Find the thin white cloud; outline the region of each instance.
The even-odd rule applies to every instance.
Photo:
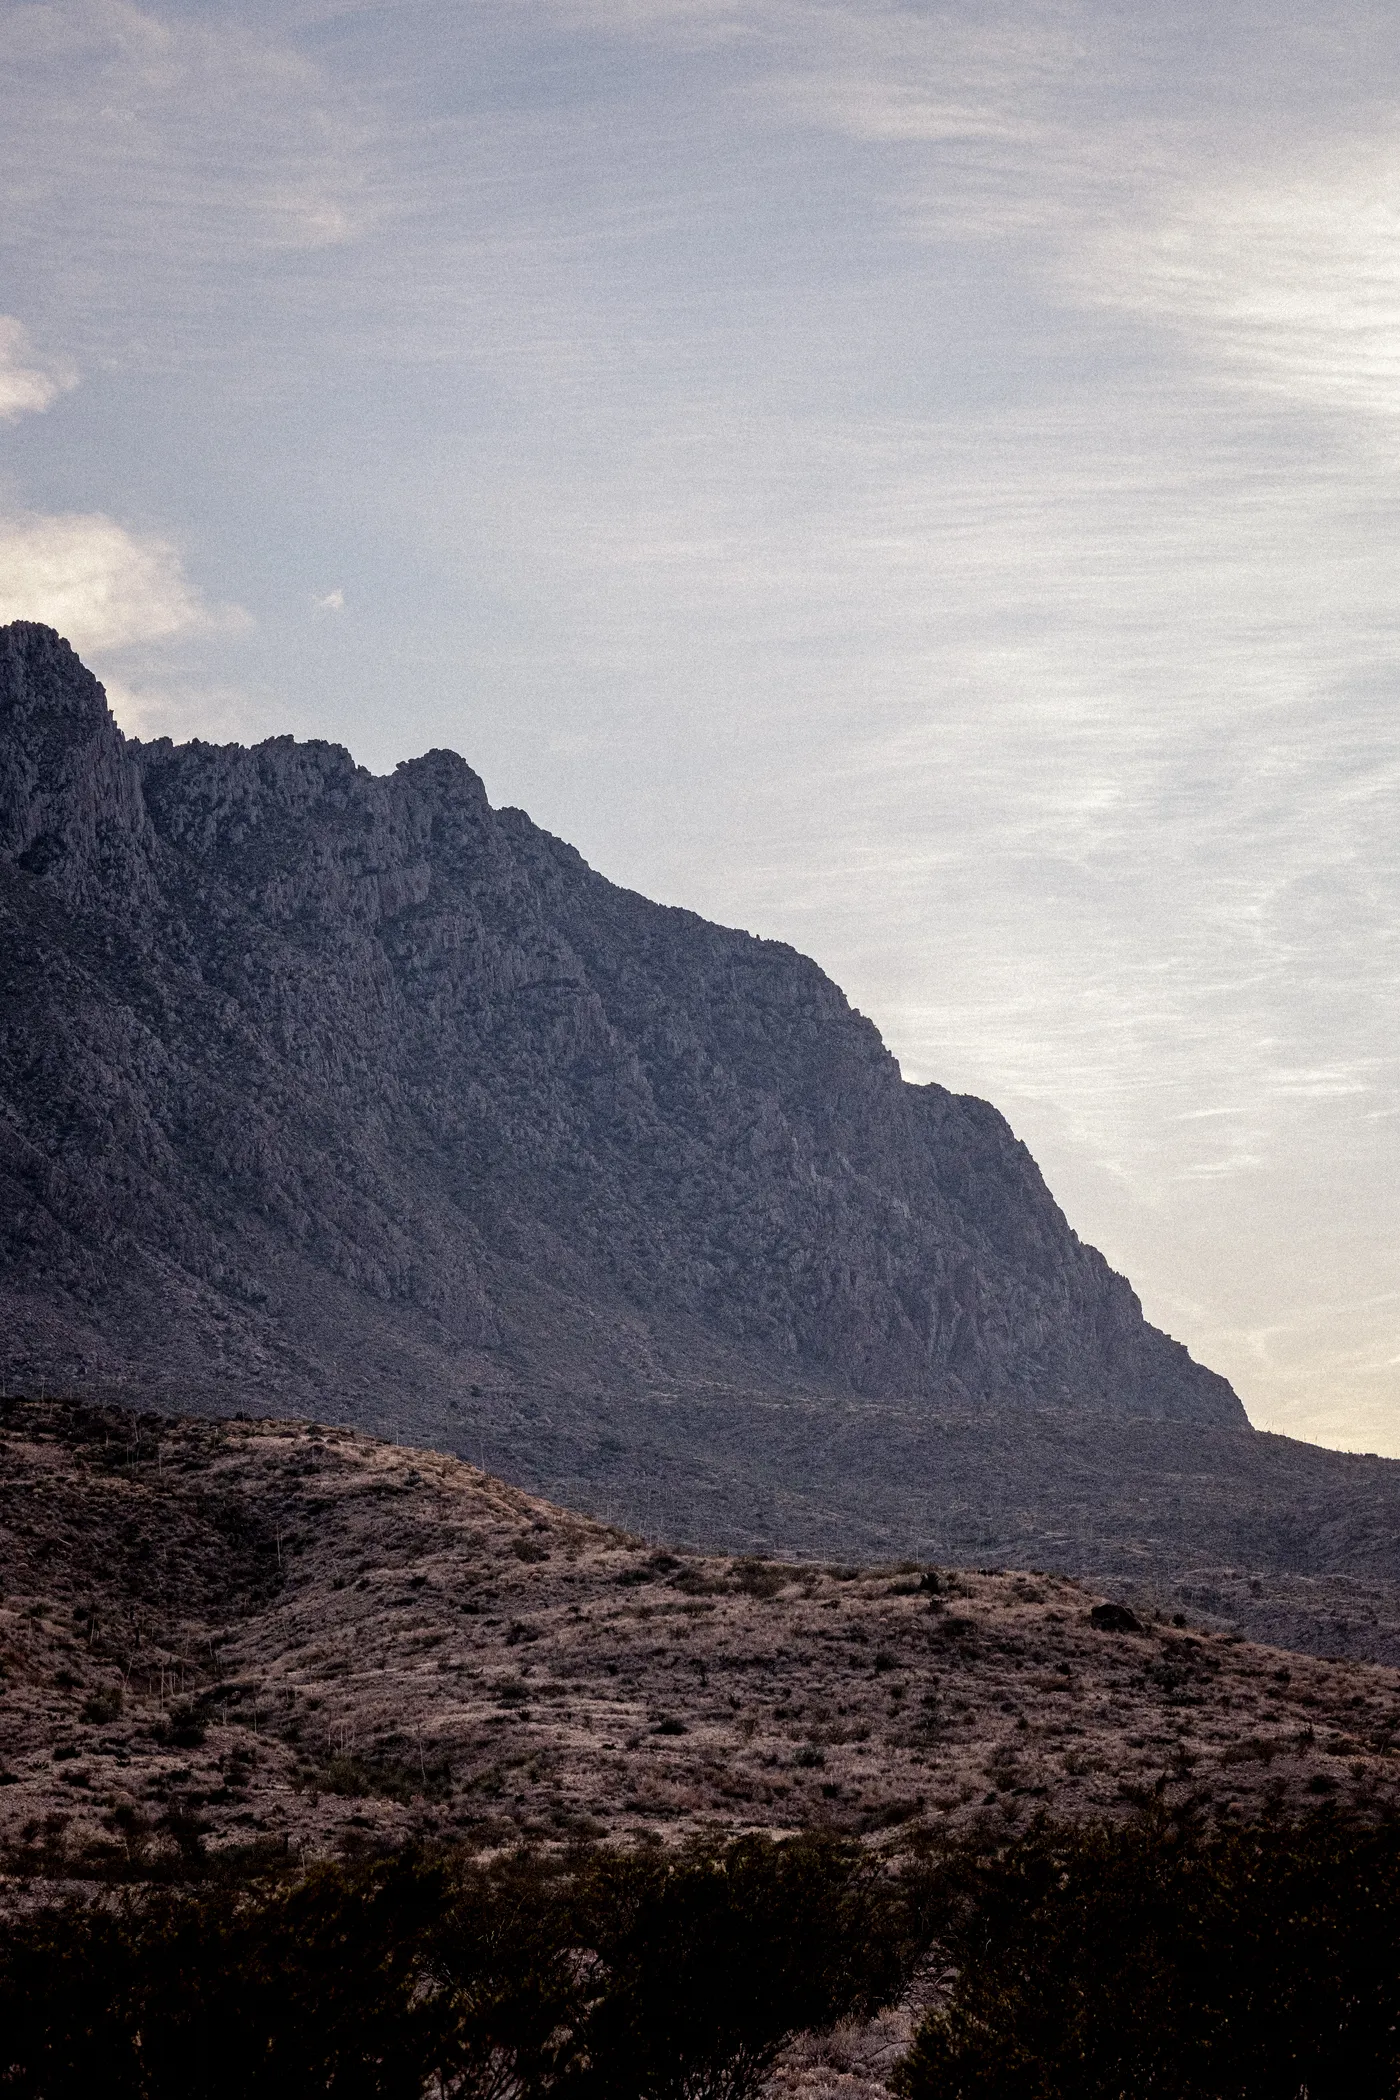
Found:
[[[1231,90],[1229,50],[1248,48],[1256,90],[1227,126],[1191,103],[1170,107],[1166,38],[1145,62],[1139,34],[1086,0],[1046,0],[1031,6],[885,6],[881,0],[842,0],[794,9],[786,0],[767,0],[746,13],[763,34],[767,59],[742,90],[749,109],[775,122],[798,122],[899,153],[888,198],[905,226],[930,238],[993,241],[1037,231],[1046,243],[1029,268],[1086,307],[1114,307],[1181,327],[1205,354],[1266,389],[1312,406],[1351,407],[1394,420],[1400,413],[1400,152],[1394,138],[1395,47],[1371,53],[1379,23],[1344,5],[1318,6],[1311,22],[1282,25],[1266,51],[1251,34],[1246,10],[1223,9],[1211,27],[1225,40],[1217,56],[1225,95],[1244,92],[1242,70]],[[1334,104],[1308,97],[1310,44],[1348,87]],[[653,24],[664,29],[671,10],[659,5]]]
[[[506,0],[523,15],[547,13],[555,24],[577,31],[601,33],[610,36],[663,41],[692,48],[759,39],[770,33],[774,14],[780,11],[784,0],[720,0],[543,0]]]
[[[77,384],[77,374],[65,361],[45,361],[38,357],[22,323],[16,317],[0,315],[0,421],[13,421],[26,414],[43,412],[65,391]]]
[[[1093,246],[1081,287],[1093,297],[1173,323],[1185,330],[1203,352],[1259,388],[1313,408],[1341,409],[1393,423],[1400,414],[1400,150],[1389,138],[1341,142],[1301,166],[1268,166],[1176,198],[1153,222],[1122,227]]]
[[[991,138],[1021,142],[1042,141],[1053,99],[1084,58],[1085,34],[1072,7],[1038,6],[973,10],[955,4],[917,11],[850,0],[822,6],[770,6],[765,13],[770,36],[781,34],[784,51],[760,89],[772,106],[855,138],[881,142],[930,143]]]
[[[314,596],[312,601],[314,609],[324,613],[337,612],[345,608],[345,596],[342,588],[336,587],[326,594]]]
[[[210,608],[185,575],[177,549],[161,537],[136,534],[103,514],[29,515],[0,516],[0,623],[22,618],[52,624],[80,651],[102,652],[171,639],[214,626],[237,626],[246,618],[235,608]]]
[[[344,246],[378,223],[376,125],[355,93],[335,87],[322,66],[275,35],[246,26],[225,11],[184,18],[115,0],[45,0],[8,10],[0,53],[0,92],[7,108],[0,167],[11,240],[61,240],[70,260],[137,241],[148,250],[148,292],[162,275],[172,281],[203,257],[226,266],[258,256]]]

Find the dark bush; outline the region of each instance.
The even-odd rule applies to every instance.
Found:
[[[402,1858],[353,1871],[325,1868],[285,1881],[130,1895],[121,1906],[47,1909],[11,1921],[0,1934],[0,2092],[37,2100],[227,2100],[289,2094],[486,2100],[747,2100],[791,2032],[875,2007],[899,1994],[928,1935],[922,1887],[892,1876],[854,1847],[806,1839],[779,1844],[756,1839],[676,1854],[588,1852],[563,1871],[524,1854],[489,1870]]]
[[[922,1940],[917,1910],[883,1870],[850,1844],[805,1837],[779,1846],[756,1838],[672,1858],[663,1854],[599,1855],[580,1875],[573,1897],[580,1940],[592,1950],[598,1967],[580,2030],[585,2054],[568,2078],[571,2091],[598,2100],[739,2100],[757,2090],[783,2043],[795,2032],[873,2010],[900,1995]]]
[[[950,1999],[926,2021],[895,2081],[905,2100],[1273,2100],[1393,2100],[1400,2080],[1400,1835],[1392,1828],[1360,1828],[1323,1814],[1300,1824],[1211,1831],[1154,1814],[1126,1828],[1037,1829],[973,1875],[945,1948],[959,1971]]]
[[[68,1907],[31,1916],[8,1927],[0,1960],[0,2090],[35,2100],[136,2100],[244,2100],[244,2096],[306,2093],[418,2098],[434,2048],[433,2008],[415,2004],[420,1949],[427,1925],[442,1905],[441,1877],[416,1865],[395,1865],[353,1879],[331,1869],[317,1872],[282,1890],[158,1898],[117,1911]]]
[[[767,1600],[777,1595],[793,1577],[796,1571],[786,1565],[745,1558],[732,1562],[730,1572],[734,1583],[741,1592],[756,1599]]]
[[[120,1718],[124,1703],[123,1692],[121,1686],[101,1687],[87,1697],[81,1710],[83,1719],[92,1724],[109,1724]]]
[[[1138,1618],[1128,1607],[1116,1602],[1105,1602],[1093,1606],[1089,1615],[1091,1623],[1097,1630],[1109,1632],[1140,1633],[1144,1630]]]
[[[157,1739],[180,1747],[197,1747],[206,1740],[206,1722],[200,1708],[195,1702],[186,1700],[173,1704],[162,1727],[157,1729]]]

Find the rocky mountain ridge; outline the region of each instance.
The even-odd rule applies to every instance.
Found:
[[[21,623],[0,632],[0,890],[5,918],[2,1243],[10,1383],[177,1384],[182,1398],[336,1410],[403,1433],[445,1429],[447,1397],[505,1389],[646,1393],[695,1385],[927,1398],[958,1411],[1055,1406],[1245,1429],[1231,1389],[1144,1321],[1132,1288],[1070,1230],[1024,1148],[987,1103],[905,1083],[877,1033],[815,965],[793,951],[618,890],[518,811],[495,811],[464,761],[437,750],[376,780],[337,747],[278,738],[254,748],[128,742],[110,718],[101,689],[53,631]]]
[[[1064,1569],[1325,1655],[1400,1657],[1400,1466],[1255,1434],[1229,1386],[1144,1322],[1132,1288],[1071,1231],[1025,1149],[987,1103],[905,1083],[872,1025],[800,954],[617,889],[518,811],[494,810],[463,760],[437,751],[375,780],[336,747],[277,738],[252,750],[123,739],[96,683],[52,630],[21,624],[0,631],[0,1389],[113,1398],[180,1412],[310,1415],[467,1458],[525,1488],[649,1534],[716,1550]]]

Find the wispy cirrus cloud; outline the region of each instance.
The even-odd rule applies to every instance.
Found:
[[[1090,247],[1081,284],[1084,294],[1177,328],[1210,361],[1240,384],[1306,408],[1363,417],[1371,427],[1400,421],[1400,155],[1387,124],[1380,135],[1342,136],[1298,159],[1268,158],[1224,181],[1186,187],[1142,223],[1119,225]]]
[[[322,66],[288,41],[239,21],[237,12],[186,14],[122,0],[38,0],[8,9],[0,49],[0,87],[10,114],[0,144],[0,172],[12,244],[62,238],[71,263],[140,241],[159,268],[146,293],[206,262],[226,268],[240,260],[340,247],[359,238],[380,219],[376,121],[363,97],[335,84]]]

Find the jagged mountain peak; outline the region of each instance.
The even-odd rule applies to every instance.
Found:
[[[217,1405],[252,1383],[267,1404],[327,1411],[403,1433],[445,1434],[449,1407],[472,1390],[598,1396],[707,1390],[857,1394],[969,1411],[1050,1408],[1247,1427],[1231,1388],[1144,1322],[1132,1288],[1072,1232],[1026,1151],[990,1104],[904,1081],[874,1027],[807,957],[616,887],[517,810],[495,811],[467,762],[439,749],[373,777],[337,745],[278,737],[251,748],[124,740],[95,681],[53,630],[22,623],[0,631],[0,893],[6,918],[4,1275],[13,1376],[160,1381]]]

